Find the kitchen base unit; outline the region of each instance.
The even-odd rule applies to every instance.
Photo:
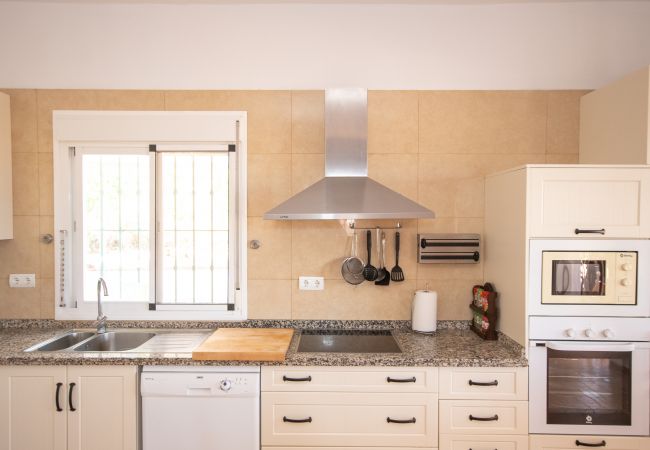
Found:
[[[454,435],[444,434],[441,433],[440,437],[439,446],[439,450],[466,450],[470,449],[475,450],[528,450],[528,436],[500,435],[464,435],[458,434]]]
[[[256,450],[260,449],[259,430],[259,366],[236,367],[202,366],[193,367],[171,366],[144,366],[141,377],[143,450]]]
[[[332,449],[340,450],[351,449],[433,449],[438,447],[438,368],[376,367],[262,367],[262,448],[267,450]]]
[[[138,368],[133,366],[4,366],[0,368],[0,450],[138,450],[137,374]]]
[[[576,435],[572,436],[564,435],[530,435],[530,450],[582,450],[594,448],[605,450],[646,450],[650,449],[650,437],[632,437],[610,436],[594,436]]]

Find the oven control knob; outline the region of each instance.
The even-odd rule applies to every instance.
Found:
[[[628,278],[624,278],[620,281],[621,285],[625,286],[629,286],[631,282],[630,281]]]
[[[615,333],[610,329],[605,329],[602,333],[605,338],[613,338],[615,335]]]
[[[584,331],[585,336],[589,338],[593,337],[595,334],[594,330],[593,330],[590,328],[589,328]]]
[[[567,329],[566,329],[564,333],[567,337],[572,338],[575,336],[575,330],[571,328]]]
[[[628,263],[624,263],[621,268],[622,268],[623,271],[631,271],[632,269],[632,264]]]
[[[226,392],[230,390],[232,386],[232,382],[228,379],[223,379],[225,380],[221,380],[219,386],[221,390]]]

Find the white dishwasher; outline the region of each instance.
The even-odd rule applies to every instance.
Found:
[[[142,428],[143,450],[260,450],[260,370],[259,366],[245,367],[205,367],[145,366],[141,374],[142,418]]]

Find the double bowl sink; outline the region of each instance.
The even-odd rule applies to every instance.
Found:
[[[31,352],[69,351],[74,352],[126,352],[134,350],[152,352],[162,352],[166,351],[181,352],[191,351],[197,345],[205,339],[212,330],[158,330],[118,329],[100,333],[89,330],[73,330],[39,343],[25,350]]]

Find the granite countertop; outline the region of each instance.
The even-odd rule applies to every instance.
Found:
[[[497,341],[484,341],[469,329],[469,321],[439,321],[438,331],[431,335],[418,334],[410,330],[408,321],[275,321],[253,320],[242,322],[109,322],[109,328],[134,328],[213,329],[221,327],[285,327],[297,329],[284,362],[234,361],[193,361],[190,353],[149,353],[133,351],[126,352],[78,352],[68,351],[46,352],[24,352],[25,349],[72,329],[93,327],[91,322],[35,321],[14,321],[0,321],[0,365],[212,365],[218,366],[231,365],[345,366],[368,366],[509,367],[528,366],[523,347],[502,334]],[[390,329],[402,350],[401,354],[361,353],[298,353],[297,349],[300,336],[300,329]]]

